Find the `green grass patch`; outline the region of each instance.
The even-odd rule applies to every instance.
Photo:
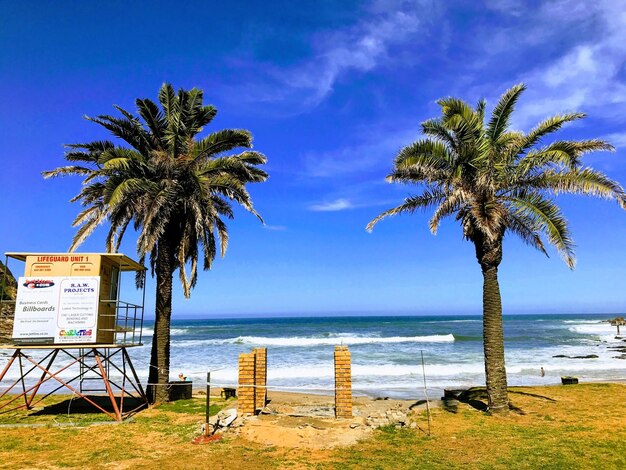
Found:
[[[169,412],[189,414],[200,414],[204,415],[206,407],[205,399],[191,398],[193,399],[179,400],[159,405],[159,410]],[[217,414],[222,408],[223,404],[212,403],[210,407],[210,416]]]

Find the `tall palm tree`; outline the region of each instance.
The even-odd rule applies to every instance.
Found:
[[[486,123],[485,116],[485,101],[481,100],[475,108],[456,98],[439,99],[442,116],[422,123],[422,132],[427,137],[402,148],[395,159],[393,170],[387,178],[388,182],[422,184],[422,194],[409,197],[400,205],[382,213],[366,226],[369,232],[384,217],[431,208],[435,209],[428,227],[434,235],[442,219],[452,215],[461,225],[465,239],[473,243],[483,276],[483,334],[486,380],[489,408],[493,413],[508,411],[507,379],[505,365],[501,299],[497,273],[502,257],[503,239],[507,233],[515,234],[529,245],[547,254],[542,236],[556,248],[571,269],[575,266],[574,249],[567,222],[552,197],[561,193],[581,194],[616,200],[626,209],[626,196],[621,186],[603,174],[581,164],[582,155],[593,151],[614,149],[611,145],[599,139],[576,141],[557,140],[545,145],[541,144],[543,138],[561,128],[564,124],[584,117],[583,113],[571,113],[554,116],[540,123],[527,134],[509,129],[511,115],[525,86],[521,83],[505,91]]]
[[[100,223],[108,221],[110,226],[106,240],[106,251],[117,251],[129,224],[138,232],[137,249],[142,264],[149,256],[152,274],[156,274],[156,312],[148,382],[158,386],[148,388],[151,401],[166,401],[168,397],[165,385],[169,380],[170,352],[170,328],[173,275],[178,268],[184,294],[187,298],[197,281],[197,264],[201,255],[204,270],[210,269],[219,247],[222,257],[227,249],[228,233],[224,219],[233,219],[232,201],[259,217],[253,206],[245,184],[265,181],[268,175],[256,166],[266,163],[266,157],[252,149],[252,137],[249,131],[237,129],[220,130],[199,139],[198,135],[217,113],[215,107],[203,105],[203,92],[197,88],[175,92],[171,85],[165,83],[158,93],[159,106],[149,99],[136,99],[138,117],[115,105],[122,117],[103,115],[87,119],[102,126],[123,142],[121,146],[108,140],[69,145],[70,150],[64,157],[74,164],[43,173],[45,177],[68,175],[85,175],[82,191],[70,201],[81,203],[84,208],[75,219],[74,226],[79,227],[70,248],[71,252],[86,239]],[[239,148],[244,151],[230,153]]]

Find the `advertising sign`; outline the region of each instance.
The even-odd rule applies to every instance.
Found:
[[[17,343],[46,344],[95,343],[97,330],[100,276],[72,277],[51,276],[46,278],[40,277],[20,277],[19,280],[14,321],[13,338]]]

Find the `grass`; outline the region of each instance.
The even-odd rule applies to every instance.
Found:
[[[582,384],[575,386],[514,388],[510,399],[521,412],[513,412],[504,417],[487,415],[461,403],[456,414],[440,409],[433,410],[431,437],[415,429],[384,427],[356,445],[332,450],[311,450],[265,447],[234,437],[228,437],[218,443],[205,446],[193,446],[189,441],[198,434],[204,418],[204,399],[184,400],[140,412],[131,420],[118,425],[63,428],[51,426],[64,415],[42,414],[27,417],[23,411],[1,416],[3,422],[51,424],[45,428],[2,428],[0,443],[0,467],[21,468],[61,467],[66,468],[228,468],[395,469],[457,469],[466,468],[489,469],[531,469],[626,468],[626,429],[622,413],[626,392],[626,386],[619,384]],[[423,430],[427,421],[425,415],[414,415]],[[212,414],[226,403],[217,399],[211,410]],[[73,419],[88,419],[87,415]]]

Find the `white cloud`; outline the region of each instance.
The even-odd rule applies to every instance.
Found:
[[[525,73],[520,77],[529,87],[518,107],[515,124],[521,127],[527,127],[548,116],[567,111],[584,111],[595,117],[609,118],[613,116],[623,116],[626,111],[626,86],[621,77],[626,59],[626,1],[603,1],[585,4],[584,16],[580,16],[580,2],[561,1],[553,3],[547,2],[536,15],[540,20],[537,28],[545,28],[548,24],[561,25],[563,34],[584,20],[594,19],[596,31],[592,38],[584,35],[550,63]],[[532,36],[535,32],[531,30],[526,33]]]
[[[497,11],[501,13],[513,16],[519,16],[523,13],[524,5],[522,0],[485,0],[485,6],[490,9]]]
[[[367,17],[348,28],[318,34],[313,43],[314,55],[290,66],[280,67],[265,63],[255,63],[254,68],[261,72],[256,75],[265,79],[254,84],[247,84],[244,90],[238,94],[238,98],[253,102],[262,102],[283,103],[290,106],[290,113],[302,112],[318,105],[331,93],[337,81],[341,76],[350,72],[369,72],[389,59],[389,49],[395,45],[411,40],[416,41],[423,28],[422,15],[432,20],[437,7],[423,0],[411,0],[402,2],[393,2],[386,8],[377,7],[378,2],[373,1]]]
[[[309,206],[309,210],[321,212],[341,211],[351,209],[355,207],[352,202],[344,198],[340,198],[333,201],[320,203]]]
[[[626,148],[626,131],[621,133],[615,133],[609,134],[603,137],[603,139],[614,145],[617,149],[621,149]]]

